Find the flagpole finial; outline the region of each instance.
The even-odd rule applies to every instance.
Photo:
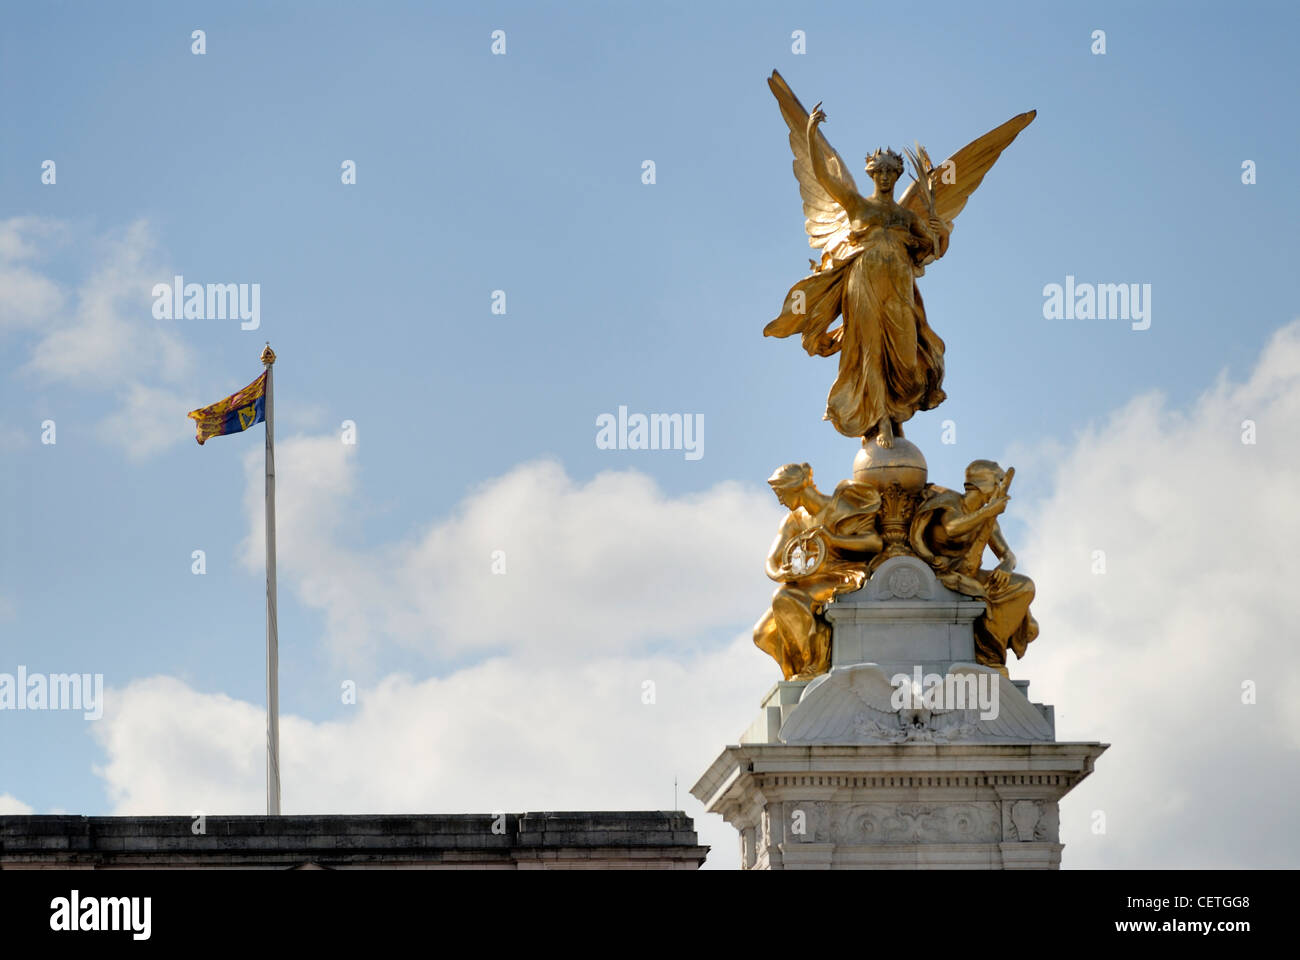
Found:
[[[262,363],[269,366],[275,362],[276,356],[267,342],[260,358]]]

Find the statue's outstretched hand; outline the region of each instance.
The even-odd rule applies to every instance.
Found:
[[[995,516],[1000,515],[1004,511],[1009,500],[1009,496],[1004,493],[1000,494],[996,494],[990,500],[982,509],[988,516]]]

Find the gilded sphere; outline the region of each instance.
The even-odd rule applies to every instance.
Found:
[[[874,439],[865,441],[862,448],[855,457],[853,471],[854,480],[881,490],[896,480],[905,491],[918,492],[925,486],[928,470],[924,456],[917,446],[904,438],[898,437],[891,448],[881,447]]]

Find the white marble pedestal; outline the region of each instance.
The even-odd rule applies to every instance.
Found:
[[[1056,742],[1052,707],[1027,700],[1028,681],[1014,681],[974,662],[973,623],[983,604],[944,590],[925,564],[909,556],[887,560],[862,590],[838,599],[826,613],[833,626],[831,672],[811,682],[778,682],[763,700],[759,715],[735,745],[727,747],[692,788],[692,795],[739,830],[743,869],[1055,869],[1061,864],[1058,801],[1090,772],[1107,744]],[[918,668],[924,673],[968,682],[997,698],[982,707],[956,699],[898,708],[890,700],[892,678]]]
[[[740,832],[743,869],[1056,869],[1060,864],[1058,800],[1089,773],[1105,746],[1093,743],[1037,743],[1033,744],[821,745],[745,744],[726,748],[691,791],[696,797]]]

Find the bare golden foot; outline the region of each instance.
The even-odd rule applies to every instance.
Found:
[[[888,417],[883,417],[879,423],[877,429],[876,442],[883,448],[889,449],[893,447],[894,443],[894,434],[892,424]]]

